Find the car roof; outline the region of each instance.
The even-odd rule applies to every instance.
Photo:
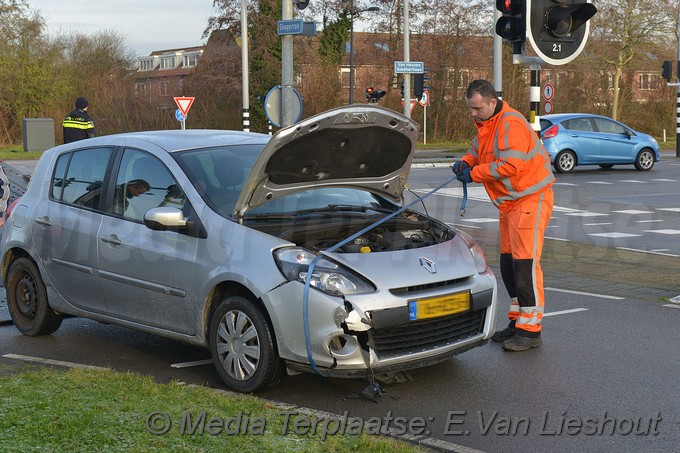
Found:
[[[586,113],[560,113],[558,114],[553,114],[543,115],[539,118],[548,120],[552,122],[556,122],[577,117],[581,117],[602,118],[611,120],[612,119],[601,115]]]
[[[192,129],[188,130],[163,130],[125,133],[102,136],[91,138],[86,141],[75,142],[63,146],[70,147],[82,147],[85,143],[87,146],[108,145],[128,146],[141,145],[145,143],[151,143],[170,153],[182,150],[188,149],[241,144],[266,144],[272,137],[268,135],[259,133],[227,130]]]

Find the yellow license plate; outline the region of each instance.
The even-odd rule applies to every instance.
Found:
[[[408,305],[409,309],[409,319],[410,321],[439,317],[466,311],[470,309],[470,292],[465,292],[433,298],[409,301]]]

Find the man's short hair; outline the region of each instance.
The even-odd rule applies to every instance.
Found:
[[[480,94],[483,98],[488,99],[494,99],[498,100],[498,96],[497,92],[492,84],[487,80],[481,79],[477,79],[470,83],[467,89],[466,96],[468,100],[476,93]]]
[[[130,180],[127,184],[128,186],[133,185],[147,189],[145,190],[150,190],[150,185],[146,180],[140,179],[132,179],[134,180]]]

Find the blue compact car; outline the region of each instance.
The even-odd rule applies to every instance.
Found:
[[[634,130],[627,126],[610,118],[591,114],[565,113],[541,116],[540,121],[541,128],[540,136],[557,172],[566,173],[581,165],[597,165],[606,169],[616,165],[633,164],[638,171],[649,171],[659,159],[659,145],[654,137]]]

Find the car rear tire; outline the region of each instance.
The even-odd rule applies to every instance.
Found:
[[[567,173],[572,171],[576,165],[576,156],[572,151],[568,150],[564,150],[559,153],[556,157],[553,164],[555,169],[558,173]]]
[[[637,170],[642,171],[646,171],[650,170],[654,165],[654,154],[652,150],[645,148],[640,151],[637,156],[634,164]]]
[[[60,326],[63,318],[52,310],[48,302],[45,286],[37,267],[30,259],[22,257],[17,259],[12,263],[8,274],[6,291],[8,309],[13,322],[17,329],[23,334],[29,336],[36,336],[45,335],[55,332]]]
[[[228,386],[239,392],[252,392],[264,387],[272,387],[279,383],[285,373],[285,367],[278,355],[272,329],[267,319],[255,302],[240,296],[229,296],[220,303],[212,318],[210,326],[210,347],[213,360],[219,375]]]

